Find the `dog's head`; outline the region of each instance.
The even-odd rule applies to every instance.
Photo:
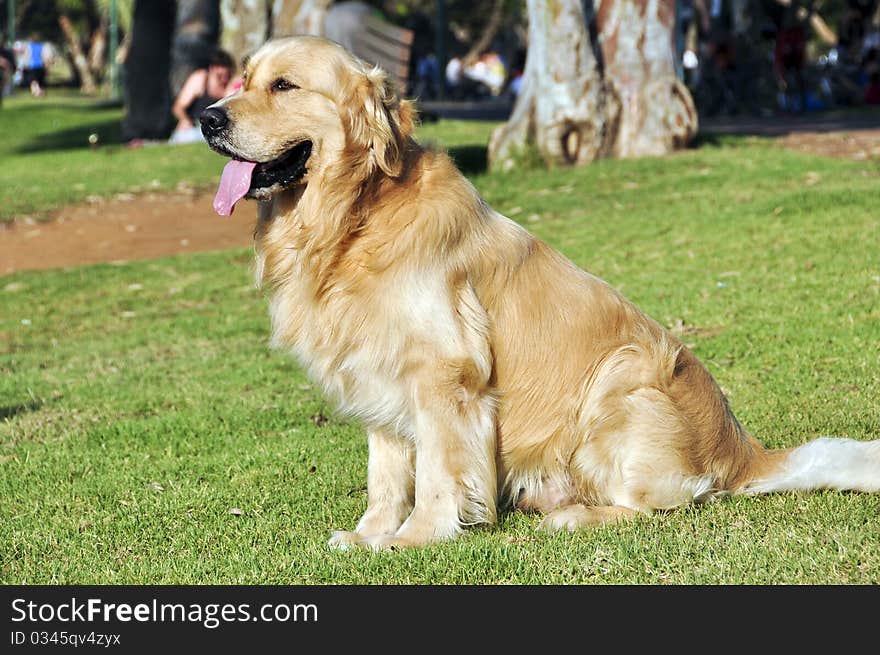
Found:
[[[365,63],[334,42],[314,37],[299,36],[269,42],[245,61],[241,89],[212,105],[201,115],[201,129],[209,144],[214,150],[233,159],[225,168],[215,208],[221,213],[230,213],[235,202],[243,196],[264,199],[296,185],[308,184],[316,176],[331,174],[353,181],[375,173],[396,177],[401,173],[403,151],[413,128],[411,106],[397,97],[384,72]]]

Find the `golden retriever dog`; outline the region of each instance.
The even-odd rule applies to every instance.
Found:
[[[245,196],[259,201],[255,241],[257,282],[268,291],[274,345],[291,352],[344,413],[363,422],[368,436],[367,509],[353,530],[333,532],[330,546],[417,546],[455,537],[467,526],[494,523],[500,508],[542,512],[541,529],[556,530],[603,524],[725,495],[820,488],[880,491],[880,442],[822,438],[793,449],[767,450],[738,423],[711,374],[686,347],[604,281],[583,271],[519,225],[490,208],[446,154],[422,147],[413,139],[413,107],[396,95],[385,75],[332,42],[313,37],[294,37],[267,43],[245,62],[242,88],[205,111],[200,122],[210,147],[228,157],[214,206],[225,215]]]

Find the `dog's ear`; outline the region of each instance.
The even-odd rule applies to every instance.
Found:
[[[375,67],[359,79],[348,104],[349,129],[351,138],[354,144],[363,149],[369,151],[371,165],[379,167],[383,172],[391,177],[397,177],[401,174],[405,146],[414,129],[414,112],[410,102],[399,98],[392,84],[381,69]]]

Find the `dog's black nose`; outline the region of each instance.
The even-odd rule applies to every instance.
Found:
[[[227,114],[224,109],[210,107],[206,109],[200,114],[199,119],[202,132],[205,137],[215,136],[228,125],[229,120]]]

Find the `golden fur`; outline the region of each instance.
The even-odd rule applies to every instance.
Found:
[[[495,522],[499,506],[544,512],[543,529],[561,529],[602,523],[730,493],[773,490],[781,487],[790,451],[767,451],[739,425],[713,378],[688,349],[603,281],[587,273],[487,205],[446,154],[421,147],[413,139],[413,109],[397,98],[381,70],[371,68],[332,42],[307,36],[267,43],[247,62],[243,90],[217,104],[230,115],[227,150],[252,161],[269,161],[293,143],[307,139],[314,144],[305,177],[293,187],[261,194],[255,238],[258,282],[269,290],[274,345],[291,351],[345,413],[358,417],[368,429],[368,508],[354,531],[334,533],[330,545],[418,545],[455,536],[466,525]],[[864,454],[873,464],[854,485],[833,481],[823,485],[874,490],[879,452],[874,441]],[[292,92],[276,93],[269,87],[280,76],[298,85]]]

